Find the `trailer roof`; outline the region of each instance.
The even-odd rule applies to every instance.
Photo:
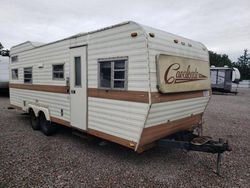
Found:
[[[117,27],[128,24],[132,22],[134,23],[136,22],[131,21],[127,21],[125,22],[124,22],[110,26],[99,29],[92,31],[88,32],[84,32],[73,35],[69,37],[58,40],[48,43],[44,43],[28,41],[21,43],[11,47],[11,49],[12,49],[19,46],[29,43],[34,46],[34,48],[40,47],[48,45],[62,41],[74,38],[83,36],[94,33],[110,29],[116,27]],[[41,45],[36,45],[36,44],[40,44]]]
[[[14,54],[21,52],[38,48],[52,44],[63,41],[79,37],[84,36],[95,33],[103,31],[117,27],[132,23],[137,25],[146,32],[147,32],[148,29],[154,29],[155,32],[164,32],[170,35],[175,36],[179,38],[185,39],[188,41],[195,43],[204,48],[206,48],[203,44],[197,41],[194,41],[184,37],[167,32],[163,30],[156,29],[151,27],[142,25],[133,21],[128,21],[106,27],[92,31],[88,32],[79,33],[66,38],[65,38],[55,41],[48,43],[43,43],[27,41],[23,43],[11,47],[11,55]],[[23,48],[21,49],[14,49],[18,47]],[[12,50],[14,51],[12,54]],[[28,47],[26,46],[29,45]]]

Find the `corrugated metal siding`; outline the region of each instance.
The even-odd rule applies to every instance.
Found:
[[[65,94],[53,93],[36,91],[17,89],[10,88],[10,103],[17,106],[22,107],[23,107],[23,101],[26,101],[26,104],[32,103],[36,103],[36,102],[47,107],[50,111],[50,115],[67,121],[70,121],[70,104],[69,95]],[[61,116],[61,109],[63,109],[63,116]]]
[[[81,36],[61,41],[30,50],[18,53],[18,63],[11,63],[11,68],[19,68],[19,80],[11,80],[11,83],[23,83],[23,68],[33,66],[33,84],[52,85],[66,85],[65,80],[61,81],[52,80],[52,64],[65,63],[65,78],[69,76],[69,47],[84,45],[88,44],[88,66],[88,88],[97,88],[98,84],[98,66],[97,62],[99,58],[106,58],[122,56],[128,56],[129,61],[128,66],[128,90],[141,91],[148,91],[148,70],[146,40],[143,31],[140,26],[134,23],[131,23],[95,33],[92,33],[87,36]],[[144,124],[148,108],[148,104],[121,101],[95,98],[88,98],[88,127],[102,132],[116,136],[136,142],[138,141]],[[48,105],[52,115],[65,120],[70,121],[70,100],[67,95],[25,90],[11,89],[10,96],[12,104],[23,107],[23,100],[33,102],[37,99],[40,104]],[[65,108],[65,118],[60,117],[60,108]],[[132,32],[137,32],[138,36],[134,38],[130,37]],[[37,68],[40,63],[44,63],[44,68]]]
[[[132,23],[90,34],[87,36],[82,36],[61,41],[27,51],[22,52],[18,54],[18,58],[19,62],[11,64],[11,68],[19,68],[19,80],[11,80],[11,83],[23,83],[23,68],[33,66],[33,84],[66,85],[66,80],[60,81],[52,80],[52,64],[65,63],[65,78],[69,76],[69,47],[88,44],[88,88],[97,88],[98,84],[98,68],[97,60],[100,58],[107,58],[121,56],[128,56],[129,60],[128,69],[128,90],[141,91],[148,91],[149,83],[146,40],[142,28],[138,24]],[[88,97],[88,127],[112,135],[136,142],[138,141],[144,124],[148,109],[148,104],[96,98]],[[156,82],[155,55],[160,52],[174,55],[181,54],[186,57],[207,58],[206,53],[202,53],[197,49],[203,46],[199,43],[192,43],[194,49],[190,51],[183,47],[173,48],[171,41],[176,36],[160,31],[151,29],[145,27],[147,33],[154,32],[156,37],[151,39],[149,36],[149,52],[150,66],[151,86],[152,91],[157,91]],[[51,111],[51,115],[65,120],[70,120],[70,103],[69,96],[65,94],[58,94],[43,92],[25,90],[11,89],[10,96],[11,103],[18,106],[22,106],[23,100],[34,102],[37,99],[41,104],[48,105]],[[169,119],[172,120],[181,118],[191,113],[198,113],[204,109],[208,98],[195,99],[187,100],[177,101],[159,104],[153,104],[146,125],[150,126],[164,122]],[[60,117],[60,107],[65,108],[65,117]],[[138,36],[133,38],[129,35],[133,32],[137,32]],[[44,68],[38,69],[38,63],[44,63]],[[182,112],[181,108],[187,109]]]
[[[147,34],[154,33],[155,37],[148,36],[149,65],[150,69],[150,84],[152,92],[158,92],[157,85],[156,59],[156,55],[160,54],[164,54],[176,56],[179,56],[196,59],[207,61],[209,61],[208,56],[207,50],[202,49],[206,47],[202,44],[182,37],[163,31],[152,28],[151,27],[143,26],[144,29]],[[206,106],[209,99],[209,97],[203,97],[199,98],[196,98],[184,100],[179,100],[175,101],[152,104],[145,126],[146,127],[157,125],[171,121],[176,120],[190,116],[192,114],[198,114],[204,112]],[[178,39],[179,43],[178,44],[174,43],[174,39]],[[181,42],[186,43],[182,46]],[[193,45],[189,48],[188,44]]]
[[[137,142],[141,133],[144,123],[148,109],[148,104],[142,103],[128,102],[124,101],[112,100],[96,98],[88,97],[88,127],[102,132],[132,141]]]
[[[9,82],[9,59],[8,57],[4,57],[0,56],[0,86],[2,82]]]
[[[11,64],[11,69],[14,68],[18,68],[19,78],[18,80],[11,80],[11,83],[23,83],[23,68],[28,67],[33,67],[33,84],[52,85],[66,85],[66,81],[64,80],[53,80],[52,77],[52,65],[55,64],[66,64],[64,65],[65,73],[65,78],[70,76],[69,75],[69,41],[61,41],[63,42],[55,43],[50,45],[37,48],[19,53],[18,56],[18,62],[12,63]],[[38,68],[39,63],[44,65],[44,67],[42,68]]]
[[[128,90],[143,91],[148,91],[148,74],[146,50],[146,40],[142,29],[136,23],[131,23],[92,34],[62,41],[30,50],[22,52],[18,54],[18,62],[11,64],[11,68],[19,68],[19,80],[11,80],[11,83],[23,83],[23,68],[31,66],[33,67],[33,84],[62,85],[66,84],[65,80],[62,81],[52,80],[52,64],[65,63],[65,78],[69,76],[69,47],[81,45],[88,44],[88,88],[97,88],[98,84],[98,71],[97,60],[100,58],[107,58],[121,56],[129,56],[128,73]],[[137,32],[139,36],[133,38],[129,35],[133,32]],[[44,68],[37,68],[40,63],[44,64]],[[19,48],[19,46],[12,49],[15,52],[15,48]]]
[[[207,103],[209,99],[209,97],[199,97],[201,98],[196,98],[183,100],[179,100],[170,102],[157,103],[152,105],[150,109],[149,115],[145,125],[145,127],[148,127],[156,125],[183,118],[188,117],[192,114],[194,115],[197,114],[204,112]]]
[[[146,50],[146,40],[143,31],[137,24],[132,23],[130,24],[121,26],[100,32],[91,34],[89,37],[88,50],[88,86],[91,88],[97,88],[98,84],[98,67],[97,60],[100,58],[107,58],[121,56],[128,56],[129,60],[128,67],[128,90],[141,91],[148,91],[148,74]],[[133,38],[130,36],[133,31],[138,33],[137,37]]]

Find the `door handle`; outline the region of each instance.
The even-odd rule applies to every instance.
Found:
[[[75,94],[77,92],[75,90],[71,90],[71,94]]]

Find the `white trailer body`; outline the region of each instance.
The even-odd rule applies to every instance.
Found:
[[[240,73],[238,69],[236,68],[228,68],[227,66],[225,67],[219,67],[211,66],[210,71],[211,83],[211,87],[213,91],[228,92],[237,92],[237,87],[235,91],[233,91],[233,83],[237,83],[238,85],[240,78]]]
[[[198,42],[145,26],[130,21],[92,32],[80,34],[58,41],[35,47],[30,41],[11,48],[10,83],[10,102],[14,107],[19,108],[27,112],[32,109],[37,117],[41,111],[45,115],[47,120],[84,131],[92,135],[115,142],[140,152],[159,139],[179,131],[191,129],[201,123],[202,115],[210,97],[210,83],[208,51],[205,46]],[[170,64],[173,59],[174,65]]]
[[[0,93],[3,90],[5,90],[9,88],[9,57],[4,57],[0,56]]]

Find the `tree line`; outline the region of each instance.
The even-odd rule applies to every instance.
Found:
[[[218,54],[212,51],[209,51],[209,54],[210,64],[215,66],[218,67],[222,67],[226,65],[226,66],[230,67],[234,67],[238,68],[241,74],[241,80],[250,80],[250,55],[247,49],[244,49],[243,53],[238,59],[236,62],[232,62],[229,58],[228,55],[224,54]]]

